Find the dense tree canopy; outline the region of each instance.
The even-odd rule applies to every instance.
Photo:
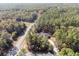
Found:
[[[25,31],[27,28],[27,26],[25,22],[29,22],[27,21],[32,22],[33,22],[37,19],[37,15],[38,11],[37,13],[38,9],[36,10],[37,9],[33,10],[34,9],[31,10],[30,8],[29,12],[27,9],[20,9],[22,10],[18,9],[19,10],[13,9],[9,9],[11,10],[1,10],[0,13],[0,55],[6,55],[8,51],[11,47],[14,47],[12,46],[13,44],[12,45],[13,41],[17,41],[17,38],[22,35],[23,35]],[[18,21],[18,18],[20,20],[21,18],[22,21]]]
[[[33,32],[29,32],[28,36],[29,34],[28,39],[30,39],[29,42],[30,40],[30,44],[31,48],[30,48],[33,52],[40,53],[46,53],[50,52],[53,53],[53,49],[51,45],[49,44],[47,39],[48,39],[45,35],[39,34],[37,34]]]
[[[41,19],[36,20],[36,30],[38,33],[43,32],[47,33],[51,33],[52,36],[55,37],[58,44],[59,52],[60,50],[60,55],[69,55],[67,56],[71,55],[70,56],[74,55],[78,55],[79,49],[79,8],[73,7],[55,7],[47,9],[45,13],[39,18]],[[67,54],[65,54],[65,51],[67,51]]]
[[[18,37],[23,34],[26,29],[27,29],[27,24],[26,26],[27,21],[29,23],[34,23],[35,21],[35,25],[33,29],[32,27],[32,30],[30,30],[27,36],[29,38],[25,38],[29,40],[26,41],[29,41],[29,50],[33,52],[49,52],[53,53],[53,47],[49,44],[48,39],[51,39],[49,38],[54,37],[56,40],[58,46],[59,52],[59,54],[63,56],[65,55],[70,56],[74,56],[79,55],[79,8],[75,7],[67,7],[69,6],[65,7],[65,6],[63,7],[52,7],[44,9],[23,9],[19,10],[20,9],[14,10],[10,10],[0,11],[0,55],[5,55],[5,53],[4,52],[11,47],[12,47],[12,43],[15,39],[16,41]],[[38,16],[39,12],[40,14],[41,17]],[[38,11],[40,10],[40,12]],[[40,18],[37,18],[38,17]]]

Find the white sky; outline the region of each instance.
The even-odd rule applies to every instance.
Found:
[[[79,0],[0,0],[0,3],[79,3]]]

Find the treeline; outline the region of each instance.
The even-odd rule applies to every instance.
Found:
[[[25,16],[16,18],[16,21],[21,22],[21,21],[26,22],[34,22],[37,18],[38,17],[37,14],[32,14],[32,16],[30,15],[32,17],[23,17]]]

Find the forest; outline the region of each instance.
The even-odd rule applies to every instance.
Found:
[[[22,35],[23,35],[25,31],[27,29],[27,25],[23,22],[30,22],[28,23],[34,22],[35,19],[36,21],[37,16],[36,12],[34,12],[38,10],[33,11],[35,10],[30,10],[28,11],[27,9],[19,10],[21,9],[16,10],[18,9],[13,9],[9,10],[0,10],[0,55],[6,55],[8,50],[12,47],[13,47],[13,43],[12,45],[13,41],[17,41],[17,38]]]
[[[0,55],[2,56],[7,55],[8,51],[12,48],[14,47],[13,43],[18,41],[18,37],[20,37],[26,34],[27,32],[27,34],[24,39],[25,39],[26,43],[26,46],[27,44],[28,48],[26,48],[20,51],[21,52],[21,56],[26,54],[28,53],[24,51],[27,50],[35,54],[35,55],[39,53],[43,54],[44,52],[45,54],[49,53],[55,56],[79,56],[79,7],[67,6],[52,6],[50,7],[29,9],[16,9],[4,10],[0,10]],[[57,50],[55,51],[54,49],[56,46]]]
[[[58,52],[60,56],[78,56],[79,54],[79,8],[75,7],[62,7],[64,8],[60,7],[52,7],[54,8],[50,8],[45,11],[41,17],[37,20],[36,19],[36,24],[34,28],[35,29],[31,31],[33,32],[29,32],[30,37],[28,38],[30,38],[31,46],[32,50],[36,52],[41,52],[39,51],[43,52],[41,51],[42,49],[44,53],[45,50],[45,52],[49,51],[49,52],[53,53],[53,51],[50,44],[49,45],[47,40],[49,40],[49,38],[54,37],[56,40],[57,45],[59,50]],[[45,35],[46,32],[48,35]],[[43,35],[40,34],[41,32]],[[47,36],[50,35],[50,37]],[[38,34],[39,32],[39,35]],[[39,48],[36,48],[37,47]]]

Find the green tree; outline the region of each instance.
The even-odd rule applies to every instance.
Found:
[[[60,52],[58,53],[62,56],[74,56],[74,51],[72,49],[68,48],[62,48]]]

